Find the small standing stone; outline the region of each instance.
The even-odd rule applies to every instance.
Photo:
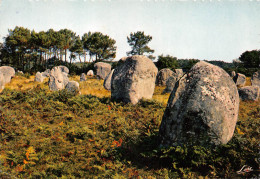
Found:
[[[255,72],[252,77],[251,80],[252,86],[258,86],[260,89],[260,70],[256,72]]]
[[[234,78],[233,76],[233,79],[237,86],[244,86],[246,82],[246,76],[243,74],[239,73],[238,72]]]
[[[79,83],[75,81],[69,81],[66,86],[65,89],[66,89],[71,92],[75,93],[79,93],[80,88],[79,87]]]
[[[80,77],[80,81],[86,81],[86,76],[83,72]]]
[[[96,70],[96,73],[98,74],[96,74],[99,79],[105,79],[105,78],[111,71],[111,65],[107,63],[101,62],[97,62],[99,63],[95,63],[94,66]]]
[[[165,69],[162,69],[158,72],[156,80],[156,85],[161,86],[165,86],[168,79],[173,75],[174,75],[174,72],[168,68],[163,68]]]
[[[94,74],[93,70],[89,70],[87,73],[87,76],[94,76]]]
[[[34,81],[39,82],[43,82],[44,78],[42,75],[42,73],[38,72],[37,72],[35,76],[35,77]]]

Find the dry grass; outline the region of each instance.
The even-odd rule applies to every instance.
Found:
[[[252,85],[251,81],[251,77],[246,77],[246,81],[245,86],[251,86]]]
[[[104,80],[99,80],[95,78],[97,77],[87,77],[87,80],[83,82],[80,81],[80,76],[71,76],[68,78],[72,81],[76,81],[79,82],[80,87],[80,91],[82,95],[91,95],[99,97],[109,97],[111,96],[111,92],[107,90],[103,87],[103,84]],[[48,89],[48,78],[45,78],[44,82],[43,83],[35,82],[34,80],[35,76],[30,76],[30,78],[28,79],[22,76],[15,76],[11,81],[11,82],[5,85],[5,88],[13,89],[18,90],[28,90],[33,88],[39,85],[43,88]],[[154,92],[153,99],[165,105],[167,104],[168,100],[170,94],[162,94],[162,93],[165,88],[165,86],[156,86]]]

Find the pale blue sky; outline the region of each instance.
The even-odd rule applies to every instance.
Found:
[[[0,41],[3,42],[2,38],[8,34],[8,29],[12,29],[16,26],[21,26],[38,31],[45,30],[52,28],[56,30],[67,28],[72,30],[80,35],[89,31],[98,31],[108,35],[116,40],[117,51],[117,55],[116,59],[126,56],[126,52],[130,50],[127,40],[130,32],[142,31],[154,37],[149,46],[155,50],[155,55],[167,54],[181,58],[196,58],[202,60],[221,60],[229,62],[238,57],[246,50],[260,49],[260,0],[248,1],[220,1],[198,0],[196,1],[156,0],[64,0],[0,0]]]

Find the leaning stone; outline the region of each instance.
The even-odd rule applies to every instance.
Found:
[[[35,77],[34,81],[37,82],[43,82],[44,78],[42,75],[42,73],[38,72],[37,72],[35,76]]]
[[[66,86],[65,89],[66,89],[71,92],[75,93],[79,93],[80,88],[79,87],[79,83],[75,81],[69,81]]]
[[[87,73],[87,76],[94,76],[94,74],[93,70],[89,70]]]
[[[169,98],[167,106],[159,130],[159,134],[161,141],[161,146],[195,145],[209,146],[214,145],[225,144],[232,138],[237,120],[238,116],[239,102],[239,97],[237,88],[234,82],[224,70],[214,65],[201,61],[193,66],[188,74],[185,74],[176,84]]]
[[[252,77],[251,80],[252,86],[258,86],[260,89],[260,70],[256,72],[255,72]]]
[[[113,73],[111,83],[111,97],[113,100],[127,102],[125,103],[131,102],[129,103],[136,104],[141,98],[151,99],[154,91],[155,85],[156,76],[158,72],[158,70],[154,64],[150,59],[145,56],[136,55],[131,57],[128,57],[124,63],[116,67]]]
[[[258,86],[244,86],[246,87],[242,87],[238,89],[240,99],[244,101],[249,100],[253,101],[257,101],[259,99],[259,95],[260,91],[259,93],[260,90]]]
[[[80,77],[80,81],[86,81],[86,77],[84,73],[82,73]]]
[[[105,79],[105,78],[111,71],[111,65],[107,63],[101,62],[97,62],[99,63],[95,63],[94,66],[96,70],[96,73],[98,74],[96,74],[99,79]]]
[[[168,68],[163,68],[165,69],[161,69],[158,73],[156,79],[156,85],[161,86],[165,86],[167,81],[169,78],[170,77],[175,74],[174,73],[174,72]]]
[[[103,85],[105,89],[110,90],[111,90],[111,81],[114,70],[114,68],[107,76],[104,81]]]
[[[233,77],[233,79],[237,86],[244,86],[246,82],[246,76],[240,73],[237,73],[235,77]]]

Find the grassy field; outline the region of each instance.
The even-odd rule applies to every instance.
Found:
[[[81,95],[72,94],[65,91],[52,92],[48,90],[47,81],[40,83],[34,82],[34,77],[16,76],[0,95],[0,160],[1,164],[0,176],[8,178],[55,178],[59,177],[68,178],[81,178],[85,177],[92,178],[169,178],[228,177],[256,177],[259,170],[259,137],[260,101],[254,102],[240,102],[240,108],[239,117],[234,136],[228,144],[209,149],[198,146],[184,147],[158,148],[158,134],[160,123],[170,94],[162,94],[164,87],[156,87],[153,100],[144,100],[135,105],[112,102],[110,98],[110,92],[102,88],[103,81],[90,78],[85,82],[80,82]],[[253,167],[254,171],[248,174],[240,175],[235,173],[245,164]],[[74,76],[69,79],[79,81],[79,76]]]

